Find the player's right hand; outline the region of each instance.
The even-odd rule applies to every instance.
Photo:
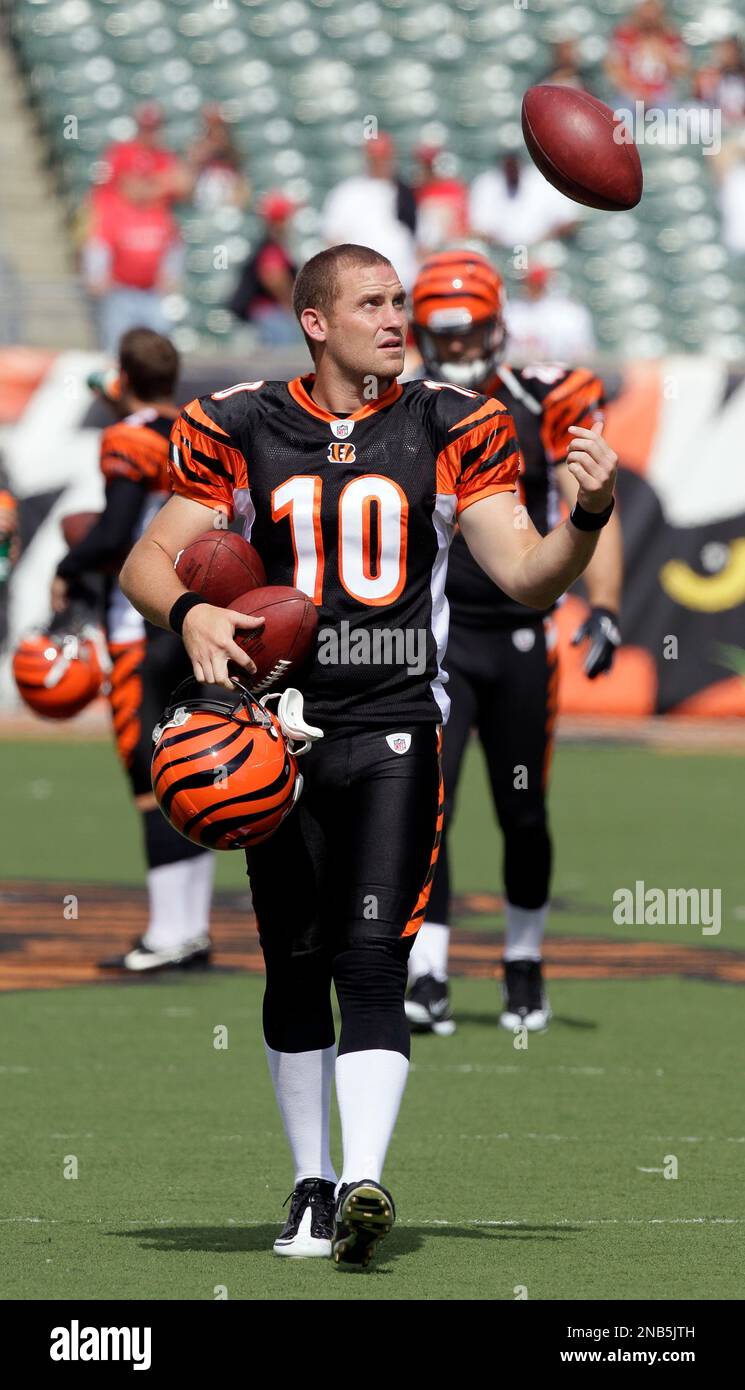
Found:
[[[257,629],[264,625],[264,619],[207,604],[198,604],[187,612],[182,629],[182,640],[192,664],[195,678],[201,683],[218,684],[234,692],[235,688],[228,670],[229,660],[252,675],[256,670],[255,664],[234,640],[236,628]]]

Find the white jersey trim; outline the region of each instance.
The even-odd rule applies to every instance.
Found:
[[[450,709],[450,699],[443,687],[448,677],[442,665],[447,647],[449,620],[449,605],[445,594],[449,549],[454,532],[457,498],[451,494],[437,494],[433,516],[433,520],[438,542],[438,550],[432,570],[430,587],[431,591],[431,627],[436,646],[437,674],[429,684],[441,714],[444,725],[447,721]]]

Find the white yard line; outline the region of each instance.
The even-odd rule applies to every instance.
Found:
[[[538,1222],[542,1229],[584,1227],[607,1225],[644,1225],[649,1224],[672,1225],[730,1225],[745,1224],[745,1216],[729,1218],[704,1216],[667,1218],[612,1218],[608,1217],[588,1218],[565,1218],[550,1220],[539,1215],[529,1220],[507,1218],[501,1219],[467,1218],[457,1221],[442,1219],[419,1219],[401,1220],[397,1224],[416,1228],[426,1226],[458,1229],[464,1227],[517,1228],[533,1229]],[[86,1218],[82,1221],[26,1216],[0,1218],[0,1224],[24,1223],[77,1225],[84,1224],[104,1225],[104,1218]],[[138,1226],[149,1223],[162,1227],[183,1225],[187,1218],[143,1217],[126,1219],[125,1224]],[[237,1218],[228,1218],[223,1221],[226,1226],[252,1228],[267,1225],[281,1225],[280,1221]],[[206,1223],[204,1229],[211,1229],[224,1223]],[[105,1224],[110,1224],[112,1218],[108,1217]],[[192,1229],[199,1230],[200,1226],[194,1225]]]

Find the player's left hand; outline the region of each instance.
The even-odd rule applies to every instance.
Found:
[[[598,513],[607,509],[613,499],[618,458],[615,452],[602,437],[603,421],[598,419],[590,429],[580,426],[570,426],[568,432],[573,436],[566,459],[567,468],[578,483],[577,501],[585,511]]]
[[[607,608],[593,607],[588,616],[574,634],[571,641],[572,646],[576,646],[588,639],[590,644],[583,666],[584,674],[591,680],[611,669],[617,648],[621,645],[621,635],[616,614]]]

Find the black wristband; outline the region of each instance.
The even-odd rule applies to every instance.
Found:
[[[208,603],[208,600],[195,593],[187,591],[174,602],[169,614],[169,625],[172,631],[181,636],[185,618],[188,612],[198,604]]]
[[[614,509],[616,498],[612,498],[608,507],[601,512],[597,513],[588,512],[576,501],[569,515],[569,519],[576,528],[584,532],[591,532],[599,530],[606,525]]]

